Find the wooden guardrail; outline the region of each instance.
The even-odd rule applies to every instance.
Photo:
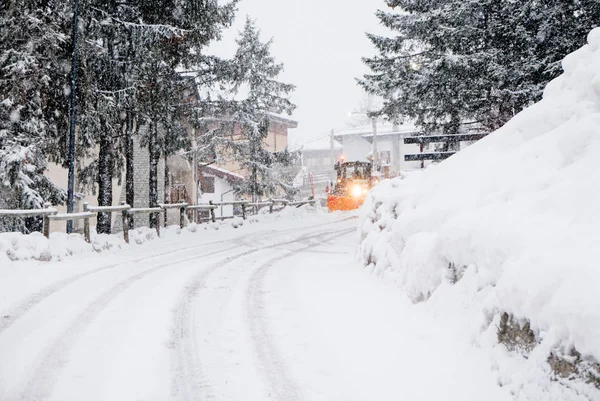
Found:
[[[167,211],[170,209],[179,209],[180,214],[179,212],[180,227],[183,228],[185,224],[185,212],[187,207],[188,209],[189,205],[188,204],[182,201],[179,202],[181,203],[171,204],[159,204],[159,206],[163,209],[164,213],[164,226],[167,227]]]
[[[405,155],[405,161],[437,161],[444,160],[451,156],[457,152],[451,151],[449,152],[438,152],[430,153],[408,154]]]
[[[37,217],[42,217],[43,221],[42,232],[44,236],[49,237],[50,227],[50,220],[47,218],[52,215],[55,215],[59,212],[55,209],[50,207],[50,203],[45,203],[43,209],[21,210],[0,210],[0,217],[18,218]]]
[[[444,160],[456,153],[455,151],[437,152],[432,152],[424,153],[423,151],[426,144],[452,141],[457,143],[467,141],[475,141],[484,138],[488,133],[470,133],[466,134],[444,135],[432,135],[410,136],[403,137],[404,144],[419,144],[421,153],[415,154],[404,154],[404,161],[421,161],[421,167],[424,168],[424,161],[439,161]]]
[[[277,204],[282,204],[284,208],[288,206],[294,206],[298,207],[307,204],[314,204],[316,200],[310,200],[291,202],[284,199],[270,199],[267,201],[260,202],[240,201],[218,202],[209,202],[209,206],[225,206],[230,205],[237,206],[241,206],[243,220],[247,219],[248,206],[254,210],[254,214],[257,214],[259,209],[263,207],[269,207],[269,212],[271,215],[274,211],[274,206]],[[236,216],[222,216],[215,218],[211,216],[211,221],[230,219]]]
[[[405,144],[426,144],[440,142],[445,142],[449,140],[458,142],[467,141],[475,141],[484,138],[488,133],[470,133],[468,134],[442,135],[428,135],[406,136],[403,140]]]
[[[124,202],[122,202],[120,206],[90,206],[86,201],[83,205],[83,210],[92,212],[97,213],[121,213],[124,240],[129,244],[129,220],[130,218],[128,212],[132,207]],[[89,231],[89,220],[84,222],[84,233]]]
[[[90,224],[89,219],[100,213],[121,213],[124,239],[129,244],[129,227],[130,219],[136,214],[157,214],[157,224],[156,228],[158,236],[160,236],[161,214],[164,214],[165,224],[167,216],[167,210],[174,209],[179,209],[179,224],[182,229],[185,225],[185,214],[188,210],[196,212],[203,210],[209,211],[211,217],[199,221],[212,221],[230,219],[237,216],[221,216],[217,217],[215,211],[218,207],[230,205],[235,206],[241,206],[243,220],[247,219],[247,207],[253,207],[255,215],[260,208],[269,206],[269,213],[274,213],[274,204],[282,204],[284,208],[288,206],[294,206],[298,207],[307,204],[314,204],[316,200],[297,201],[293,202],[283,199],[271,199],[263,202],[236,201],[224,202],[210,202],[206,204],[191,205],[182,202],[174,204],[161,204],[157,207],[141,208],[133,208],[123,202],[118,206],[90,206],[86,201],[83,205],[83,212],[71,213],[60,213],[48,203],[44,204],[44,209],[22,210],[0,210],[0,218],[5,217],[12,218],[43,217],[43,236],[49,238],[51,221],[65,221],[84,220],[84,236],[86,241],[90,243]]]

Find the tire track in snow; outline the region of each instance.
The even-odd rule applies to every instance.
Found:
[[[71,348],[76,344],[78,338],[89,324],[103,311],[108,304],[137,282],[150,275],[170,267],[175,267],[179,264],[230,251],[239,247],[235,246],[201,255],[196,255],[168,262],[140,272],[123,280],[104,292],[83,310],[68,327],[48,349],[41,362],[36,367],[25,389],[18,399],[25,401],[39,400],[47,398],[51,395],[54,385],[62,367],[66,365]]]
[[[119,282],[101,294],[76,317],[67,328],[48,349],[42,358],[40,363],[33,367],[33,373],[26,386],[17,399],[24,401],[39,400],[47,398],[51,395],[57,379],[63,366],[67,364],[70,351],[86,328],[106,307],[112,301],[137,282],[150,275],[170,267],[175,267],[179,264],[239,249],[239,243],[234,246],[203,254],[173,260],[137,273]],[[257,251],[274,247],[281,244],[276,244],[263,248],[255,248],[227,258],[212,266],[204,269],[200,276],[206,276],[217,268],[230,262]],[[41,299],[36,299],[36,303],[32,307],[40,303],[52,294],[48,295]],[[104,270],[117,266],[111,266],[100,269]],[[166,252],[163,254],[169,254],[174,252]],[[97,270],[88,274],[97,273]],[[218,243],[227,241],[217,241]],[[188,247],[188,249],[197,247]]]
[[[355,231],[355,227],[321,235],[324,237],[330,237],[321,241],[313,242],[315,237],[301,239],[305,246],[298,250],[291,251],[286,254],[269,260],[260,265],[253,273],[250,279],[246,296],[247,312],[251,337],[254,344],[261,367],[271,390],[269,397],[278,401],[296,401],[302,399],[301,391],[287,372],[284,359],[279,354],[269,332],[269,325],[268,318],[264,313],[265,308],[263,283],[265,277],[271,268],[279,262],[300,253],[304,252],[328,242],[333,238],[337,238]]]
[[[188,246],[169,251],[164,252],[101,267],[68,277],[58,281],[36,292],[20,302],[17,306],[3,313],[4,317],[0,319],[0,337],[9,328],[30,310],[54,294],[72,284],[87,277],[109,270],[131,264],[137,264],[141,262],[148,261],[168,255],[201,248],[212,245],[230,242],[234,242],[238,245],[221,251],[233,250],[241,246],[249,246],[243,242],[245,235],[240,236],[225,240],[215,241],[192,246]],[[213,255],[214,253],[206,255],[198,255],[201,257]],[[263,233],[270,233],[274,230]]]
[[[54,283],[36,292],[20,302],[17,306],[3,313],[4,317],[0,319],[0,336],[24,315],[30,310],[54,294],[72,284],[87,277],[109,270],[130,264],[134,264],[177,253],[187,251],[221,243],[230,242],[238,240],[241,236],[230,240],[218,241],[208,243],[204,243],[196,246],[179,248],[174,250],[151,255],[127,261],[104,266],[65,278]],[[237,247],[231,247],[221,251],[234,249]],[[197,257],[210,256],[210,255],[197,255]]]
[[[185,401],[210,400],[214,399],[210,383],[204,375],[198,349],[194,318],[195,300],[207,281],[208,277],[222,267],[234,261],[259,251],[270,249],[301,242],[313,238],[321,238],[333,232],[327,231],[320,233],[253,249],[233,256],[221,261],[202,271],[188,283],[174,312],[173,336],[170,342],[172,349],[172,355],[174,371],[171,394],[174,399]],[[291,255],[297,252],[292,250]]]
[[[184,247],[123,262],[113,264],[84,272],[58,281],[36,292],[20,302],[17,306],[7,311],[3,312],[3,316],[0,316],[0,336],[17,321],[30,310],[52,295],[66,287],[82,279],[95,274],[129,264],[134,264],[168,255],[212,245],[223,243],[232,242],[242,246],[248,246],[245,242],[246,235],[241,235],[236,237],[229,239],[204,243],[197,245]],[[310,228],[306,227],[302,227],[283,230],[271,230],[257,233],[257,235],[267,235],[276,232],[283,232],[304,230]],[[349,217],[330,223],[325,223],[321,225],[334,224],[356,218],[354,217]]]

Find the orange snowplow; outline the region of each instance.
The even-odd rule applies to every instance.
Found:
[[[369,162],[342,162],[336,163],[335,168],[337,175],[337,180],[336,184],[328,194],[327,202],[329,211],[344,211],[356,209],[362,204],[368,192],[375,182],[375,180],[372,176],[372,164]]]

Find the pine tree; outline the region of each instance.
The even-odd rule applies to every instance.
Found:
[[[260,41],[260,32],[251,19],[247,18],[244,28],[237,40],[238,48],[231,64],[231,80],[234,86],[231,90],[237,97],[233,100],[217,99],[211,103],[205,115],[216,115],[216,119],[208,117],[204,120],[208,133],[201,138],[208,152],[219,154],[222,160],[234,160],[249,176],[244,182],[236,187],[236,192],[240,195],[249,195],[254,199],[276,194],[277,189],[281,188],[289,195],[293,195],[295,190],[288,175],[282,173],[297,157],[296,153],[287,151],[272,152],[267,149],[265,141],[269,134],[269,129],[276,114],[291,114],[295,107],[288,98],[295,86],[278,81],[278,77],[283,70],[283,65],[276,62],[270,51],[272,40],[265,43]]]
[[[46,154],[52,153],[53,159],[60,160],[64,158],[59,139],[67,131],[65,86],[68,81],[68,71],[64,67],[64,61],[68,60],[69,46],[62,28],[68,18],[68,8],[56,1],[3,1],[0,5],[0,195],[0,207],[21,208],[41,208],[46,201],[58,204],[65,202],[65,193],[44,176],[48,159]]]
[[[223,5],[210,1],[189,1],[145,1],[97,2],[91,1],[87,8],[88,24],[82,35],[89,47],[83,56],[86,67],[86,107],[81,113],[82,125],[90,135],[83,142],[99,149],[98,157],[81,172],[81,177],[92,187],[98,186],[98,204],[112,205],[112,182],[114,178],[121,179],[120,173],[125,166],[126,202],[134,205],[133,170],[133,137],[139,134],[142,145],[147,147],[150,155],[149,206],[158,206],[157,170],[159,158],[168,156],[186,144],[187,134],[183,126],[184,111],[190,108],[182,103],[181,98],[185,85],[189,85],[189,78],[184,78],[176,71],[182,67],[189,67],[204,60],[201,49],[217,38],[219,34],[232,20],[235,2]],[[99,215],[98,232],[110,231],[110,215]],[[156,225],[155,216],[151,216],[151,226]],[[165,14],[164,9],[173,10]]]
[[[396,33],[394,37],[369,36],[379,55],[364,60],[371,70],[359,83],[368,91],[382,96],[385,101],[380,113],[393,120],[406,116],[413,118],[428,132],[439,131],[450,134],[458,133],[461,125],[491,131],[501,126],[526,106],[540,99],[543,89],[548,82],[560,73],[560,61],[568,53],[577,49],[585,43],[586,32],[593,28],[600,15],[598,2],[591,0],[556,1],[543,2],[532,0],[516,2],[500,2],[493,0],[460,1],[456,0],[388,0],[386,4],[399,9],[391,12],[377,12],[381,23]],[[449,142],[446,147],[457,146]]]

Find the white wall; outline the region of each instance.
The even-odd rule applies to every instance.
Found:
[[[348,135],[343,138],[343,154],[346,161],[366,161],[368,156],[372,149],[372,145],[366,140],[360,136],[356,135]]]
[[[232,185],[224,179],[204,173],[204,177],[214,177],[215,181],[215,193],[202,193],[198,199],[198,203],[208,203],[209,201],[218,202],[227,202],[234,201],[235,198]],[[216,217],[229,216],[233,214],[233,205],[226,205],[215,210]]]

